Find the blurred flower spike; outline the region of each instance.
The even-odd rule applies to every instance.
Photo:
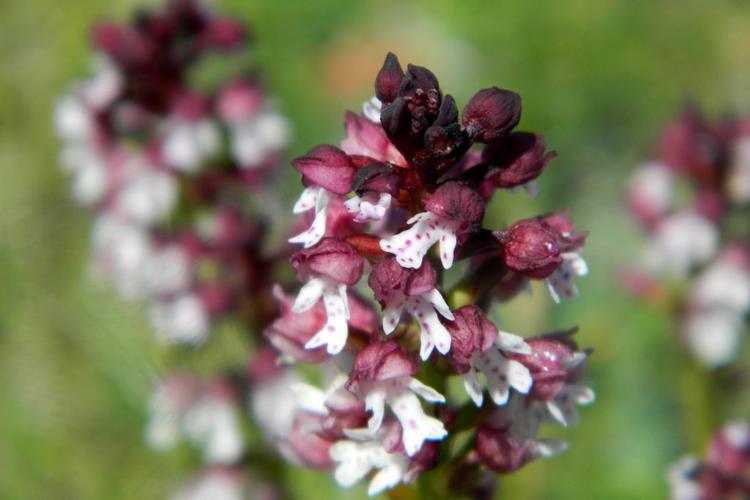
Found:
[[[750,203],[750,123],[745,117],[708,121],[695,106],[688,106],[676,120],[665,128],[657,145],[655,158],[637,168],[631,180],[628,202],[633,217],[644,229],[648,237],[639,268],[629,271],[634,290],[652,297],[649,291],[661,287],[676,306],[682,341],[699,362],[711,368],[729,364],[740,350],[741,341],[747,329],[747,315],[750,310],[750,250],[747,225],[740,222]]]

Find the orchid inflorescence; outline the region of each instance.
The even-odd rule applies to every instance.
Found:
[[[655,159],[639,167],[633,175],[628,200],[631,213],[648,233],[648,242],[643,254],[640,269],[629,270],[626,281],[634,291],[662,305],[667,305],[677,318],[681,338],[692,356],[710,370],[730,365],[739,351],[741,340],[747,328],[747,315],[750,310],[750,249],[746,224],[738,223],[746,215],[750,197],[750,124],[744,117],[708,121],[696,107],[690,105],[664,130],[658,143]],[[706,459],[702,462],[693,456],[685,456],[670,467],[668,475],[672,498],[676,500],[695,500],[713,498],[744,498],[750,494],[750,479],[747,474],[750,452],[750,435],[747,422],[733,422],[716,431],[710,443]]]
[[[689,106],[662,134],[655,159],[639,167],[633,177],[629,194],[629,205],[632,213],[648,233],[648,243],[643,253],[641,269],[633,271],[628,277],[632,287],[644,295],[673,303],[680,317],[682,340],[697,359],[709,367],[716,367],[731,362],[738,351],[741,339],[747,327],[746,317],[750,309],[750,249],[746,224],[741,223],[750,202],[750,123],[745,119],[728,119],[709,121],[695,107]]]
[[[264,92],[251,67],[244,65],[227,80],[220,78],[210,89],[197,84],[203,60],[240,56],[247,61],[248,34],[234,19],[218,17],[197,0],[169,0],[160,12],[139,12],[129,24],[101,23],[93,31],[95,75],[78,83],[56,104],[55,125],[64,145],[60,161],[72,180],[72,194],[81,204],[94,207],[93,247],[95,272],[109,279],[123,296],[146,303],[152,324],[163,344],[193,347],[206,344],[219,321],[232,321],[258,337],[277,311],[270,293],[275,264],[286,261],[286,253],[268,251],[268,194],[282,160],[288,134],[288,124]],[[151,417],[146,430],[147,442],[157,450],[172,449],[183,440],[200,449],[207,467],[175,493],[175,499],[210,499],[261,498],[261,488],[275,494],[276,489],[259,481],[249,481],[241,467],[247,451],[242,418],[245,386],[229,373],[217,373],[207,379],[192,373],[166,373],[157,381],[149,404]]]
[[[265,229],[253,214],[251,193],[260,191],[272,169],[279,164],[287,136],[287,126],[250,72],[209,91],[198,91],[190,81],[199,63],[211,54],[230,54],[246,48],[248,35],[235,20],[218,17],[193,0],[170,0],[161,13],[140,13],[131,24],[101,23],[91,34],[96,49],[94,77],[74,84],[69,93],[59,100],[55,113],[56,128],[64,143],[60,161],[72,179],[72,194],[81,204],[96,207],[93,242],[96,271],[109,277],[124,297],[144,299],[150,304],[152,321],[161,338],[168,343],[197,344],[205,341],[215,320],[238,309],[267,290],[266,266],[261,255],[261,242]]]
[[[528,338],[499,330],[490,319],[491,308],[500,300],[508,301],[534,281],[543,281],[555,302],[577,295],[574,279],[588,272],[581,254],[586,234],[575,230],[567,212],[529,218],[495,231],[482,226],[485,207],[498,189],[536,191],[536,180],[556,153],[547,152],[543,136],[515,130],[521,116],[521,100],[517,93],[493,87],[477,92],[460,115],[454,98],[441,92],[437,79],[428,69],[409,64],[404,72],[395,54],[389,54],[375,80],[375,96],[364,104],[362,114],[346,113],[346,137],[339,146],[320,145],[293,161],[305,188],[293,209],[304,221],[289,242],[302,246],[289,260],[302,286],[295,297],[275,288],[282,313],[264,332],[286,363],[317,363],[327,386],[324,390],[307,383],[290,367],[258,379],[252,411],[285,456],[295,463],[316,468],[334,468],[336,481],[345,488],[373,473],[368,492],[373,495],[415,478],[421,473],[441,466],[455,493],[474,486],[465,471],[511,473],[535,458],[550,456],[566,448],[562,441],[537,437],[541,423],[573,424],[577,419],[576,405],[593,402],[593,392],[581,383],[588,353],[579,349],[572,337],[574,329]],[[467,396],[446,397],[447,382],[454,376],[461,377]],[[265,408],[275,393],[277,404],[292,414],[284,417]]]

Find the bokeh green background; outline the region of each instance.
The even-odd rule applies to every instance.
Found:
[[[559,155],[541,180],[542,195],[533,201],[523,194],[503,196],[489,216],[496,225],[569,205],[578,226],[592,232],[585,251],[593,273],[581,283],[581,299],[554,307],[543,292],[502,310],[509,330],[525,335],[578,323],[581,343],[595,348],[590,376],[599,401],[582,412],[581,426],[563,432],[572,448],[554,460],[535,463],[500,482],[502,498],[658,498],[666,496],[665,466],[684,451],[701,451],[711,427],[748,409],[742,400],[716,407],[712,393],[716,380],[681,356],[666,313],[626,296],[617,282],[618,270],[633,261],[640,237],[623,210],[622,198],[629,169],[648,156],[658,129],[691,97],[713,112],[746,111],[750,102],[750,3],[723,0],[563,0],[539,2],[340,0],[295,1],[225,0],[218,7],[252,24],[258,40],[255,56],[267,84],[294,125],[293,155],[321,142],[337,143],[342,135],[342,113],[371,95],[371,80],[387,49],[435,70],[443,85],[463,105],[476,89],[494,85],[516,90],[524,97],[522,128],[542,132]],[[141,436],[151,381],[179,356],[157,349],[141,310],[93,282],[87,274],[89,214],[69,200],[65,179],[55,163],[58,145],[51,131],[51,107],[71,79],[89,74],[87,30],[96,19],[124,17],[137,2],[121,0],[0,0],[0,395],[0,499],[160,499],[187,473],[192,457],[183,450],[161,456],[146,449]],[[330,474],[295,471],[287,480],[296,498],[360,498],[364,489],[339,492]],[[207,351],[184,355],[182,362],[203,367],[230,363],[238,358],[228,330]],[[299,189],[290,168],[287,195]]]

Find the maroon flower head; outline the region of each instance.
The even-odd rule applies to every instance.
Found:
[[[324,238],[315,246],[299,251],[292,256],[290,261],[301,281],[305,281],[311,276],[324,276],[337,282],[351,286],[357,283],[363,274],[364,259],[352,245],[336,238]]]
[[[579,374],[587,355],[582,352],[578,352],[576,343],[569,337],[577,330],[573,329],[557,334],[553,334],[526,339],[527,344],[531,347],[532,352],[528,355],[512,354],[510,356],[523,364],[530,372],[534,382],[529,397],[547,401],[554,398],[567,382]]]
[[[546,152],[546,144],[542,135],[524,132],[514,132],[488,145],[482,153],[483,160],[489,163],[487,176],[482,185],[482,193],[488,198],[493,187],[504,188],[513,188],[527,183],[535,179],[542,173],[549,161],[556,157],[556,152]]]
[[[343,195],[349,193],[352,189],[352,183],[356,170],[348,155],[334,146],[328,145],[321,145],[309,151],[306,155],[293,160],[292,164],[303,176],[304,185],[315,185],[320,186],[336,194]]]
[[[484,215],[484,208],[485,202],[476,190],[462,183],[455,181],[448,181],[434,191],[425,204],[425,209],[441,218],[455,221],[461,223],[457,233],[466,232],[475,228],[481,221]]]
[[[530,278],[543,279],[550,275],[562,262],[561,254],[565,239],[559,231],[544,221],[537,219],[526,219],[515,223],[507,231],[499,231],[495,233],[503,248],[503,259],[506,266],[512,270]]]
[[[521,112],[521,99],[519,95],[512,91],[492,87],[478,91],[463,110],[463,124],[467,132],[472,139],[479,142],[490,142],[504,136],[519,123]]]
[[[400,344],[394,341],[377,341],[370,344],[356,355],[350,375],[346,385],[349,390],[356,393],[360,384],[372,381],[383,381],[408,376],[413,376],[417,370],[417,363],[404,349]]]
[[[386,301],[397,293],[401,293],[407,296],[414,296],[423,294],[435,288],[437,281],[436,273],[428,261],[424,260],[421,266],[417,269],[409,269],[401,267],[393,256],[388,256],[374,266],[368,280],[368,284],[373,291],[377,300],[384,306]]]
[[[486,351],[493,345],[498,335],[498,331],[494,324],[488,320],[481,308],[470,304],[453,311],[455,318],[453,322],[444,322],[452,338],[451,349],[448,354],[449,360],[458,373],[462,374],[468,372],[470,368],[470,359],[474,353]]]

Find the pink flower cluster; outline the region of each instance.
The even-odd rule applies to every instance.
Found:
[[[641,269],[630,274],[630,283],[635,290],[647,295],[658,289],[679,305],[682,339],[695,357],[708,366],[714,367],[730,362],[739,350],[740,341],[747,327],[746,317],[750,309],[750,249],[746,224],[736,223],[750,202],[750,123],[745,119],[730,119],[707,121],[697,109],[688,106],[679,118],[665,129],[658,144],[655,159],[639,167],[632,178],[628,200],[631,213],[647,232],[648,242],[643,252]]]
[[[747,498],[750,494],[750,425],[746,422],[734,422],[723,427],[712,437],[705,459],[701,460],[696,457],[688,455],[682,458],[669,469],[668,478],[671,488],[671,499],[676,500],[689,500]]]
[[[286,120],[276,111],[254,78],[241,76],[210,91],[198,91],[191,79],[199,63],[208,56],[240,51],[247,47],[246,31],[233,20],[216,16],[194,0],[170,0],[162,11],[141,14],[128,24],[102,23],[93,30],[95,75],[74,84],[55,109],[55,125],[63,144],[60,163],[71,178],[71,192],[78,202],[96,209],[93,236],[94,270],[110,279],[125,297],[143,299],[150,305],[151,321],[162,339],[170,343],[198,344],[206,340],[216,319],[236,311],[268,287],[267,266],[260,253],[264,229],[253,214],[253,198],[272,169],[279,164],[288,133]]]
[[[426,68],[410,65],[404,70],[395,55],[389,54],[375,80],[375,97],[365,103],[362,114],[346,113],[346,136],[339,147],[321,144],[293,162],[305,188],[293,209],[305,223],[289,241],[302,247],[289,259],[302,286],[294,298],[276,289],[282,313],[264,332],[286,363],[317,363],[328,386],[323,390],[301,381],[290,367],[258,382],[252,412],[284,455],[295,463],[317,468],[333,468],[336,481],[345,488],[370,475],[369,494],[376,494],[438,466],[448,474],[466,467],[509,473],[536,458],[550,456],[564,449],[565,443],[537,435],[542,423],[572,424],[577,421],[576,405],[593,402],[593,392],[582,383],[588,351],[581,351],[571,337],[575,329],[526,339],[498,329],[489,317],[495,303],[510,300],[531,281],[543,281],[555,302],[577,295],[574,279],[588,272],[581,254],[586,234],[575,230],[566,211],[532,218],[495,230],[482,227],[485,207],[497,190],[535,189],[535,181],[555,154],[547,151],[543,136],[515,130],[521,115],[521,98],[514,92],[493,87],[479,91],[460,114],[454,98],[442,92],[435,76]],[[440,443],[451,441],[463,430],[471,430],[470,446],[453,455]],[[446,398],[447,380],[460,376],[467,395]],[[277,400],[276,412],[264,407]]]
[[[95,75],[74,84],[55,107],[55,125],[63,144],[61,164],[70,177],[72,194],[77,201],[96,210],[92,241],[95,272],[111,281],[122,295],[145,303],[158,338],[168,344],[198,345],[207,341],[217,321],[231,320],[252,338],[273,320],[278,310],[270,294],[276,264],[286,260],[287,254],[269,252],[267,214],[274,172],[278,170],[288,137],[288,126],[248,68],[239,69],[234,79],[199,86],[195,79],[203,61],[248,49],[246,32],[236,21],[216,16],[198,0],[169,0],[161,12],[140,12],[129,24],[102,23],[93,30]],[[186,372],[162,375],[151,396],[146,440],[153,449],[170,450],[184,442],[200,451],[205,468],[175,492],[175,499],[238,500],[242,498],[280,498],[276,487],[247,479],[242,466],[247,455],[243,404],[247,388],[242,378],[222,373],[203,378]]]

